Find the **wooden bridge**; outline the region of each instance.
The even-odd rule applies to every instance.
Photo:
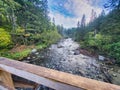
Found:
[[[34,82],[39,85],[40,84],[51,88],[57,90],[120,90],[120,86],[99,81],[86,78],[83,77],[70,74],[58,71],[46,68],[34,65],[25,63],[19,61],[11,60],[6,58],[0,57],[0,90],[15,90],[15,87],[26,87],[30,86],[30,85],[19,83],[13,82],[11,75],[15,75],[23,78]],[[36,90],[35,88],[34,86],[34,90]],[[32,85],[31,86],[32,88]]]

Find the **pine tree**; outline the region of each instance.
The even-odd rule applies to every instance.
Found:
[[[97,17],[96,12],[92,9],[91,15],[90,22],[94,21]]]
[[[86,19],[85,14],[83,14],[81,21],[81,28],[84,28],[85,27]]]
[[[78,28],[80,28],[80,22],[78,20],[77,27]]]

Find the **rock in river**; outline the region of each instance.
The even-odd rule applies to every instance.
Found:
[[[104,61],[105,59],[105,57],[100,55],[98,57],[99,60]]]
[[[37,52],[37,49],[34,49],[30,52],[33,53]]]

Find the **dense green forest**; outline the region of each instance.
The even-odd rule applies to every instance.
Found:
[[[96,53],[106,56],[107,56],[114,59],[119,63],[120,63],[120,0],[111,0],[106,4],[105,5],[105,9],[109,10],[109,13],[107,14],[106,15],[104,9],[99,16],[96,16],[96,13],[93,9],[91,15],[91,19],[89,23],[89,24],[86,25],[85,18],[86,20],[86,16],[84,14],[83,16],[81,20],[82,21],[78,21],[77,26],[77,28],[72,28],[68,29],[65,33],[69,36],[73,38],[80,43],[81,47],[86,49],[93,53],[93,52]]]
[[[30,50],[31,49],[27,48],[20,53],[21,52],[17,52],[11,53],[10,50],[15,47],[18,46],[22,45],[27,46],[34,45],[36,49],[37,48],[42,48],[46,47],[51,44],[54,43],[61,38],[61,36],[58,32],[57,27],[54,23],[50,22],[50,18],[48,15],[49,11],[48,10],[47,0],[0,0],[0,55],[3,56],[15,59],[18,59],[19,57],[23,57],[27,55],[30,51]]]

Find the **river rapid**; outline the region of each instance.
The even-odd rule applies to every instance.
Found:
[[[110,83],[115,83],[116,85],[116,81],[114,81],[116,78],[118,84],[120,83],[116,76],[115,77],[116,73],[113,77],[112,74],[114,74],[113,67],[112,67],[108,69],[108,67],[104,65],[98,60],[94,57],[87,56],[80,53],[80,45],[74,41],[70,38],[66,39],[63,39],[58,42],[59,43],[53,44],[50,47],[43,50],[38,50],[35,52],[31,52],[31,53],[28,57],[24,58],[23,62],[25,62],[41,66],[56,70],[65,72],[89,78],[94,79],[101,81],[109,82]],[[109,71],[113,73],[110,74],[108,73]],[[120,73],[118,76],[120,77]]]

